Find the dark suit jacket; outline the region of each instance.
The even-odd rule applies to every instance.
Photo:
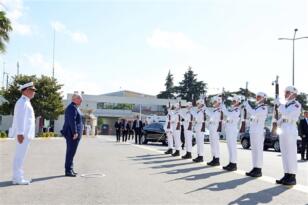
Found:
[[[136,121],[138,120],[134,120],[133,124],[133,128],[132,126],[133,130],[137,130],[138,128],[138,130],[142,130],[143,126],[143,124],[141,120]],[[139,123],[139,128],[136,127],[137,123]]]
[[[121,129],[122,125],[122,123],[120,122],[115,122],[114,128],[115,126],[116,130],[120,131],[119,130]]]
[[[81,137],[83,130],[83,126],[82,117],[79,110],[76,105],[72,102],[73,103],[69,104],[65,110],[65,119],[62,131],[60,132],[66,137],[73,137],[73,136],[76,132],[80,138]]]
[[[306,119],[302,119],[301,121],[300,119],[299,130],[299,134],[302,138],[303,135],[307,136],[305,137],[307,141],[308,139],[308,125]]]

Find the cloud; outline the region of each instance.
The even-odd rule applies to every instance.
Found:
[[[192,50],[198,48],[199,46],[185,35],[184,33],[180,32],[173,32],[163,31],[159,29],[155,29],[152,34],[151,36],[146,39],[148,44],[153,47],[158,48],[164,48],[178,50]]]
[[[39,53],[35,53],[35,54],[28,55],[26,56],[28,61],[29,62],[31,66],[41,69],[48,70],[46,69],[51,69],[52,65],[52,64],[45,59],[43,55],[44,54]]]
[[[22,23],[21,20],[24,15],[24,11],[25,9],[23,5],[23,1],[21,0],[1,0],[0,5],[0,10],[4,10],[7,14],[7,16],[10,20],[13,28],[13,32],[14,32],[21,35],[31,35],[32,33],[32,26],[28,24]]]
[[[87,35],[81,32],[76,32],[72,31],[65,25],[61,22],[57,21],[53,21],[51,24],[52,28],[56,30],[58,32],[63,33],[67,35],[74,41],[78,43],[87,43],[88,41]]]

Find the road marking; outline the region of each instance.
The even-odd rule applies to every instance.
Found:
[[[295,190],[308,194],[308,186],[298,184],[294,186],[284,186],[287,188]],[[148,147],[147,147],[144,145],[137,145],[129,143],[131,145],[135,147],[141,148],[142,149],[151,151],[162,154],[164,153],[164,151],[158,150],[154,148]],[[276,179],[272,177],[268,176],[263,176],[255,179],[259,180],[273,184],[276,184]],[[232,171],[235,173],[244,176],[246,176],[245,171],[241,170],[236,170],[238,171]],[[218,169],[222,169],[222,166],[218,166],[216,167],[212,167]],[[203,162],[199,164],[207,165],[206,162]],[[279,186],[281,185],[276,185]]]

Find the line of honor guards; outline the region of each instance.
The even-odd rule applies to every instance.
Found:
[[[249,127],[252,161],[252,169],[246,175],[252,177],[262,177],[264,133],[265,122],[268,114],[268,107],[266,103],[267,96],[263,91],[256,94],[256,106],[252,107],[246,98],[244,101],[242,96],[233,96],[231,107],[227,108],[224,103],[221,96],[215,96],[211,99],[212,103],[212,107],[207,107],[206,98],[197,100],[195,108],[192,102],[188,102],[185,107],[178,103],[169,107],[164,128],[168,139],[168,149],[164,154],[170,154],[175,157],[180,155],[180,146],[181,142],[180,138],[181,120],[183,124],[185,136],[185,144],[186,154],[182,156],[182,159],[192,159],[192,140],[193,132],[195,132],[197,151],[197,156],[192,161],[198,163],[204,161],[204,139],[206,127],[209,129],[209,137],[212,159],[207,165],[212,166],[220,166],[219,133],[222,127],[222,123],[224,123],[227,144],[229,156],[229,164],[223,167],[224,170],[231,171],[237,170],[237,138],[240,130],[238,125],[244,122],[249,122]],[[297,90],[294,86],[290,86],[285,89],[285,96],[286,104],[281,104],[277,95],[274,104],[277,111],[277,118],[275,122],[281,130],[280,139],[280,144],[284,174],[283,178],[276,180],[276,184],[291,185],[296,185],[297,159],[297,138],[298,134],[296,122],[298,121],[301,111],[301,105],[296,100]],[[249,119],[245,120],[248,112]]]

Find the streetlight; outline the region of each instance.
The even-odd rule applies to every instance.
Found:
[[[299,40],[301,39],[308,38],[308,37],[303,37],[295,38],[296,34],[296,33],[298,30],[296,27],[294,30],[294,34],[293,38],[280,38],[277,40],[292,40],[293,44],[293,56],[292,71],[292,83],[293,87],[295,83],[294,82],[294,66],[295,62],[294,64],[295,60],[294,62],[295,56],[295,40]]]

